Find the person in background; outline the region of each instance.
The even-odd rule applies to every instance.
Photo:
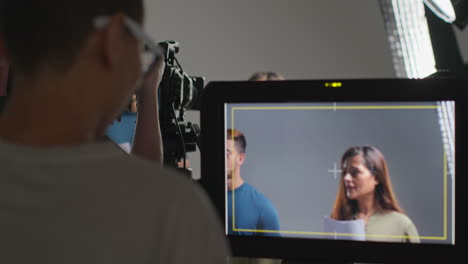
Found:
[[[137,126],[153,135],[159,128],[157,112],[142,109],[157,109],[157,90],[164,68],[163,56],[157,56],[153,69],[142,67],[142,47],[154,44],[143,30],[143,0],[89,0],[73,1],[49,0],[3,1],[0,17],[6,21],[3,34],[9,61],[14,68],[13,91],[0,118],[0,243],[0,263],[224,263],[230,251],[215,210],[205,192],[198,186],[181,175],[158,166],[158,159],[147,160],[161,143],[158,136],[147,142],[135,135],[134,148],[142,144],[143,155],[125,155],[113,144],[102,140],[107,128],[125,107],[132,94],[137,94],[139,120]]]
[[[286,80],[284,76],[279,73],[270,71],[258,71],[260,72],[256,72],[251,75],[248,80],[251,81],[275,81]]]

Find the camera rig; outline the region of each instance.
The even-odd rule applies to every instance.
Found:
[[[188,109],[200,110],[200,99],[202,90],[205,82],[204,77],[193,77],[184,72],[175,56],[179,51],[179,43],[175,41],[165,41],[159,43],[165,57],[165,70],[158,90],[159,106],[159,115],[162,139],[163,143],[163,159],[164,165],[182,170],[184,174],[191,177],[191,171],[186,165],[186,153],[196,151],[197,145],[201,152],[200,137],[200,129],[198,125],[185,121],[185,114]]]

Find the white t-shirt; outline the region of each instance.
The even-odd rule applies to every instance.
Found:
[[[71,148],[32,148],[14,145],[0,141],[0,263],[65,263],[69,264],[110,263],[164,263],[203,263],[225,263],[229,250],[220,222],[209,199],[199,186],[175,172],[159,168],[150,162],[126,154],[113,143],[97,143]]]

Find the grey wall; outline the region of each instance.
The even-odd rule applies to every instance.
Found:
[[[443,205],[444,159],[442,140],[436,109],[413,110],[399,109],[392,110],[234,110],[234,128],[244,131],[247,141],[246,160],[241,169],[241,176],[248,182],[269,197],[279,212],[281,231],[323,232],[323,216],[330,215],[337,192],[340,176],[329,172],[336,165],[339,169],[341,156],[348,147],[367,144],[377,147],[386,157],[394,189],[402,207],[415,224],[421,236],[432,237],[442,237],[444,233],[443,216],[444,209]],[[424,240],[430,243],[448,242],[452,240],[449,235],[446,241]],[[227,122],[229,128],[231,112],[228,107]],[[450,192],[447,197],[448,206],[452,203]],[[447,224],[449,234],[451,219],[450,215]]]
[[[374,0],[249,0],[223,1],[212,0],[146,0],[146,30],[156,41],[177,40],[180,44],[180,51],[177,55],[184,70],[191,75],[204,76],[207,81],[220,80],[246,80],[253,72],[261,70],[272,70],[282,73],[288,79],[364,78],[395,77],[391,55],[387,42],[378,2]],[[189,153],[195,179],[200,177],[199,152]],[[188,112],[187,119],[199,124],[198,112]]]
[[[245,80],[255,71],[269,69],[281,72],[289,79],[352,77],[394,77],[391,55],[389,50],[377,1],[373,0],[359,0],[355,1],[339,0],[252,0],[221,1],[215,0],[146,0],[147,14],[146,27],[148,32],[159,41],[172,39],[180,42],[181,46],[179,57],[185,71],[191,74],[204,76],[209,80]]]

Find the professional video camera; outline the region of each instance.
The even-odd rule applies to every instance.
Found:
[[[191,176],[191,171],[186,166],[186,153],[195,151],[197,146],[201,151],[200,140],[200,129],[198,125],[189,122],[185,123],[185,114],[188,109],[200,110],[199,101],[204,84],[204,77],[192,77],[185,73],[179,63],[175,56],[179,51],[179,43],[174,41],[159,42],[165,57],[165,70],[160,84],[158,93],[159,101],[159,116],[163,143],[164,159],[164,164],[176,168],[183,170],[184,174]]]

